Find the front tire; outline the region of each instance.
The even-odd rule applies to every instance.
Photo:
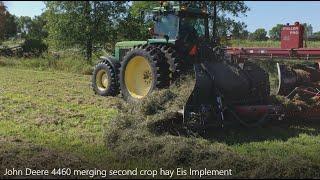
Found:
[[[117,85],[117,81],[116,77],[117,77],[115,70],[112,68],[110,64],[103,62],[101,62],[95,66],[92,77],[92,87],[95,93],[102,96],[115,96],[119,93],[119,89]]]

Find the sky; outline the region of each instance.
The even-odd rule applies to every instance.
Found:
[[[7,7],[9,12],[17,16],[28,16],[33,17],[42,13],[45,8],[45,6],[43,2],[41,1],[4,1],[4,2]]]
[[[277,24],[284,24],[288,23],[292,24],[297,21],[304,23],[312,24],[314,32],[320,31],[320,1],[245,1],[246,4],[250,9],[246,17],[244,16],[235,19],[245,22],[247,24],[247,28],[251,33],[258,28],[264,28],[268,31]],[[33,17],[42,13],[45,8],[44,2],[40,1],[5,1],[6,6],[7,6],[10,13],[19,16],[29,16]]]
[[[313,31],[315,32],[320,31],[320,1],[246,1],[246,5],[250,8],[250,11],[248,12],[246,17],[242,17],[241,20],[247,24],[247,29],[251,32],[258,28],[264,28],[269,31],[274,25],[279,24],[284,24],[288,23],[292,24],[297,21],[310,24],[313,26]]]

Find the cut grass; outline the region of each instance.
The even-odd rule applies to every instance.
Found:
[[[11,163],[11,167],[34,167],[40,169],[65,166],[70,166],[74,168],[131,169],[137,168],[150,169],[165,167],[176,170],[176,164],[189,166],[195,169],[200,168],[234,169],[234,177],[308,177],[312,178],[319,177],[320,160],[318,154],[320,147],[320,122],[306,122],[302,120],[289,123],[280,122],[256,129],[236,128],[213,129],[206,137],[191,137],[177,136],[166,133],[153,134],[147,131],[159,117],[165,117],[168,109],[172,111],[178,110],[187,96],[187,88],[192,89],[192,83],[187,79],[183,87],[185,91],[180,92],[176,89],[160,92],[160,97],[154,96],[140,105],[143,109],[133,116],[134,123],[118,117],[124,127],[123,132],[128,134],[120,134],[124,141],[118,141],[122,146],[118,146],[118,150],[114,151],[114,147],[106,146],[105,135],[111,133],[105,131],[112,130],[117,131],[116,122],[111,120],[126,109],[127,105],[119,97],[102,97],[95,95],[89,86],[90,77],[72,73],[52,72],[23,69],[18,69],[10,67],[0,67],[0,158],[4,163],[0,164],[1,169],[6,169]],[[145,114],[150,114],[141,119],[147,118],[147,122],[139,122],[139,118]],[[127,154],[120,154],[127,151]]]
[[[177,87],[173,86],[168,90],[162,90],[134,105],[127,110],[121,111],[119,116],[111,120],[106,140],[110,148],[115,152],[115,156],[122,160],[129,159],[138,159],[141,157],[148,157],[152,162],[156,162],[159,168],[164,167],[170,169],[175,169],[176,167],[191,168],[226,169],[231,168],[235,172],[234,177],[260,177],[269,178],[284,177],[288,178],[319,177],[320,160],[316,152],[320,149],[319,122],[309,122],[304,119],[284,121],[272,121],[268,126],[259,128],[246,128],[238,126],[227,127],[223,128],[219,127],[209,129],[208,133],[202,136],[192,133],[184,133],[184,125],[179,124],[179,118],[173,118],[171,112],[176,111],[176,107],[182,107],[183,103],[192,89],[193,80],[188,78],[183,80],[183,85]]]
[[[110,98],[108,99],[94,95],[93,91],[89,88],[90,77],[76,74],[62,73],[0,67],[0,128],[0,137],[6,140],[5,144],[17,144],[13,146],[19,150],[19,142],[11,141],[9,139],[18,139],[23,142],[36,146],[43,147],[56,151],[69,154],[80,158],[89,164],[91,168],[114,168],[123,166],[114,159],[112,154],[105,145],[104,140],[104,128],[108,123],[108,119],[116,114],[117,110],[111,107],[119,107],[123,100],[116,98]],[[131,167],[139,166],[139,162],[132,162],[128,161],[127,165]],[[45,164],[40,168],[52,167],[49,162]],[[31,157],[22,157],[25,159],[34,157],[28,153],[24,155]],[[12,164],[18,163],[13,157]],[[11,151],[4,151],[4,156]],[[59,162],[55,166],[60,167]],[[24,165],[28,168],[28,163]],[[1,169],[6,169],[2,165]],[[60,162],[62,164],[69,162]],[[73,160],[67,159],[65,161]]]

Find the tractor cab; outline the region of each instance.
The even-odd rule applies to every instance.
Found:
[[[152,39],[148,39],[150,43],[156,43],[164,40],[173,43],[180,38],[185,38],[186,41],[190,40],[194,41],[197,39],[202,40],[209,39],[208,17],[208,13],[207,13],[205,8],[194,7],[194,6],[184,4],[184,5],[175,6],[167,5],[155,8],[154,8],[152,12],[153,16],[152,20],[154,21],[154,27],[150,29],[150,34],[152,35]]]

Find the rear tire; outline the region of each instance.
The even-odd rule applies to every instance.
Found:
[[[180,58],[173,45],[165,45],[161,44],[157,46],[160,48],[161,52],[163,52],[167,62],[169,64],[170,76],[169,74],[171,82],[169,83],[171,84],[178,78],[179,78],[181,74],[183,69],[182,66],[182,62]]]
[[[95,66],[92,77],[92,87],[95,93],[102,96],[115,96],[119,94],[119,88],[117,84],[117,76],[115,71],[109,63],[105,62],[100,62]]]
[[[168,87],[170,83],[169,74],[169,66],[165,60],[164,54],[162,53],[160,49],[152,45],[145,45],[143,46],[139,46],[134,48],[125,55],[121,63],[119,81],[120,79],[120,83],[121,93],[126,101],[137,101],[145,97],[151,93],[157,88],[161,88]]]

